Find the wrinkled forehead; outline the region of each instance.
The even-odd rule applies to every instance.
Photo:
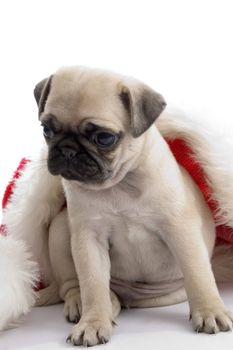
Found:
[[[50,114],[55,116],[61,123],[68,124],[75,124],[77,125],[85,119],[95,119],[97,124],[114,123],[120,130],[125,123],[126,113],[119,96],[120,92],[120,82],[116,75],[116,77],[109,74],[86,70],[74,70],[59,70],[53,77],[51,85],[51,89],[46,104],[44,114]]]

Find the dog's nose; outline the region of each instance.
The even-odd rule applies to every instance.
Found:
[[[71,159],[75,157],[77,155],[77,151],[74,149],[70,147],[65,147],[65,146],[61,148],[61,152],[63,156],[67,159]]]

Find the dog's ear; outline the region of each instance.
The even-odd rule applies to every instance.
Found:
[[[121,87],[120,97],[122,102],[130,116],[130,126],[131,134],[136,138],[143,134],[154,122],[164,109],[166,107],[166,103],[164,99],[161,95],[154,91],[149,87],[143,84],[137,83],[135,84],[128,84]]]
[[[36,86],[34,90],[34,96],[36,100],[38,106],[39,114],[39,118],[42,113],[43,113],[48,96],[50,91],[53,74],[48,78],[46,78],[39,82]]]

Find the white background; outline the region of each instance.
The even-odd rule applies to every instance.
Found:
[[[31,153],[41,132],[37,118],[37,111],[32,91],[36,83],[56,70],[60,66],[77,64],[110,69],[125,74],[134,76],[146,82],[164,95],[166,99],[189,112],[195,113],[195,117],[209,120],[209,124],[230,132],[233,127],[233,54],[232,46],[233,40],[233,4],[231,0],[183,0],[140,1],[134,0],[81,0],[42,0],[38,1],[24,0],[8,0],[0,2],[0,103],[0,194],[3,189],[18,161],[22,157]],[[219,138],[215,142],[222,142]]]
[[[21,157],[29,155],[37,146],[41,132],[37,116],[37,110],[32,91],[36,83],[54,72],[58,67],[68,65],[84,65],[109,69],[139,78],[163,94],[166,99],[199,119],[207,121],[211,127],[232,137],[233,121],[233,52],[232,48],[233,38],[233,2],[225,0],[170,0],[153,1],[121,0],[114,1],[108,0],[42,0],[38,1],[26,0],[0,1],[0,94],[0,195]],[[215,137],[217,143],[223,142],[223,135]]]

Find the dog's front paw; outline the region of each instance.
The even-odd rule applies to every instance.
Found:
[[[202,332],[210,334],[215,334],[220,331],[231,331],[232,329],[233,319],[233,315],[232,313],[221,306],[217,307],[206,307],[193,310],[193,311],[191,315],[192,323],[193,327],[196,332]]]
[[[79,320],[81,316],[81,299],[80,292],[78,288],[73,288],[66,293],[64,304],[64,311],[63,309],[64,315],[65,317],[68,322],[77,323]]]
[[[78,324],[73,327],[72,333],[68,336],[67,341],[72,343],[74,345],[95,346],[94,345],[107,343],[111,339],[112,329],[113,328],[111,320],[96,319],[83,319],[81,318]]]

